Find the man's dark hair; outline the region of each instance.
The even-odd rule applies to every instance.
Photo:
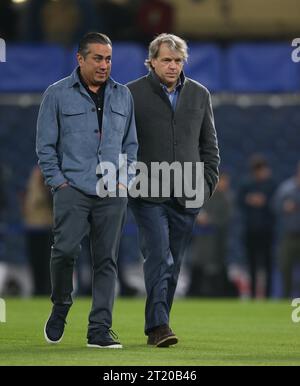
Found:
[[[260,154],[255,154],[251,156],[249,164],[252,171],[256,171],[269,166],[267,159],[262,155]]]
[[[79,42],[78,49],[78,53],[82,55],[85,58],[89,52],[89,50],[88,45],[94,43],[103,44],[112,46],[112,43],[109,37],[104,34],[96,32],[90,32],[83,36],[83,37]]]

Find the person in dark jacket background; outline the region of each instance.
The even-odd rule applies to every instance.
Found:
[[[299,160],[295,175],[282,182],[279,186],[274,195],[273,204],[279,225],[279,229],[280,231],[278,247],[279,267],[282,275],[283,297],[288,298],[292,298],[296,289],[299,297],[299,287],[294,289],[293,272],[300,260],[300,162]]]
[[[201,184],[204,191],[204,203],[213,194],[218,180],[219,153],[212,109],[210,94],[204,86],[186,77],[183,72],[184,63],[188,58],[186,42],[177,36],[169,34],[161,34],[150,43],[149,56],[145,63],[149,70],[149,74],[128,84],[135,103],[135,114],[139,146],[138,159],[150,168],[153,162],[165,162],[170,165],[175,162],[182,166],[189,161],[193,166],[193,179],[197,178],[195,167],[196,163],[204,162],[204,179]],[[187,208],[186,196],[175,197],[174,190],[179,187],[170,180],[170,197],[147,197],[130,199],[130,204],[139,226],[140,244],[144,258],[144,275],[147,294],[145,317],[145,333],[148,337],[147,343],[160,348],[178,343],[178,338],[170,328],[169,320],[181,263],[190,240],[196,216],[200,208]],[[164,182],[162,177],[158,177],[160,184]]]
[[[276,185],[272,177],[272,173],[267,161],[262,155],[254,154],[250,160],[250,176],[241,184],[238,196],[238,201],[244,224],[244,243],[246,251],[246,256],[250,272],[251,282],[251,295],[253,298],[258,297],[270,297],[271,293],[272,261],[272,251],[274,232],[274,215],[272,209],[271,200],[276,188]]]

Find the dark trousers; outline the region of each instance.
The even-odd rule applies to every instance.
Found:
[[[130,206],[138,223],[140,245],[144,258],[144,277],[147,296],[145,312],[145,331],[146,335],[155,327],[169,323],[169,317],[177,284],[181,264],[192,235],[196,214],[187,211],[182,207],[173,199],[158,204],[139,199],[130,199]]]
[[[293,270],[296,264],[300,262],[300,233],[285,233],[280,241],[279,250],[279,260],[280,268],[282,276],[283,292],[283,297],[287,298],[291,298],[293,295]]]
[[[49,294],[50,288],[50,272],[49,268],[50,256],[50,249],[52,241],[52,234],[51,229],[44,228],[46,229],[34,230],[28,230],[26,235],[27,241],[27,250],[30,264],[33,275],[34,289],[34,295],[40,296]]]
[[[90,232],[93,276],[92,285],[92,307],[89,317],[88,337],[94,334],[103,327],[110,328],[112,324],[112,312],[117,272],[117,258],[121,232],[125,220],[127,203],[127,198],[100,198],[96,196],[89,196],[71,187],[66,187],[54,192],[54,243],[52,247],[50,268],[51,272],[52,293],[51,299],[54,304],[72,304],[71,294],[73,290],[72,282],[74,262],[80,251],[80,242],[86,234]]]
[[[246,238],[245,243],[251,279],[251,294],[252,298],[256,298],[257,272],[260,270],[264,272],[266,280],[265,287],[265,297],[271,297],[272,281],[272,252],[273,232],[264,231],[250,231],[250,230],[246,232]]]

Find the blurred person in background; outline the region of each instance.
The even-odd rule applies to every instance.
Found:
[[[67,45],[74,41],[75,35],[82,21],[80,9],[78,1],[70,0],[62,0],[60,1],[49,1],[45,3],[41,9],[40,14],[41,25],[43,29],[44,37],[45,41],[52,43],[60,43],[64,45]]]
[[[0,296],[13,296],[28,297],[32,295],[33,291],[33,285],[31,272],[27,263],[27,260],[23,253],[24,240],[23,235],[23,226],[16,226],[12,220],[21,218],[21,196],[18,190],[17,194],[11,190],[11,179],[15,179],[15,175],[12,174],[12,170],[5,164],[0,164]]]
[[[51,288],[50,283],[50,253],[52,234],[52,196],[49,188],[45,186],[43,177],[39,167],[37,166],[32,170],[24,197],[23,207],[24,213],[24,223],[26,228],[27,252],[33,276],[34,295],[44,295],[49,294]]]
[[[12,41],[16,39],[18,34],[17,21],[18,23],[18,16],[16,10],[12,1],[10,0],[1,0],[0,5],[0,38],[3,38],[8,41]]]
[[[99,0],[97,3],[97,9],[99,17],[99,23],[101,23],[101,28],[106,34],[110,36],[112,40],[134,40],[139,38],[136,24],[134,19],[136,11],[137,3],[139,3],[139,0]]]
[[[33,41],[42,41],[54,44],[61,44],[65,46],[71,46],[87,31],[97,29],[97,27],[102,27],[102,16],[97,14],[97,9],[94,0],[61,0],[57,1],[49,0],[31,0],[24,4],[24,8],[28,8],[22,14],[22,26],[26,40]],[[23,35],[22,39],[25,40]]]
[[[300,163],[299,161],[297,168],[296,174],[292,177],[281,183],[274,198],[274,206],[280,227],[279,254],[279,266],[282,274],[283,290],[283,296],[286,298],[291,298],[293,294],[293,272],[296,264],[300,262]]]
[[[229,245],[229,234],[233,211],[233,195],[230,186],[230,177],[226,172],[222,172],[213,197],[207,202],[197,216],[193,240],[191,247],[190,264],[190,271],[191,279],[188,296],[213,296],[217,297],[230,295],[230,286],[227,277],[227,261]]]
[[[137,233],[137,229],[135,221],[132,212],[128,206],[127,211],[127,216],[126,223],[124,227],[120,243],[118,262],[118,271],[119,293],[120,296],[128,297],[137,295],[139,292],[128,273],[132,267],[140,263],[141,257]]]
[[[251,294],[252,298],[262,298],[271,296],[272,280],[272,251],[274,236],[274,217],[271,204],[272,197],[276,188],[276,185],[272,177],[272,171],[266,159],[262,155],[254,154],[250,160],[250,174],[241,184],[238,195],[238,202],[242,217],[244,228],[244,239],[247,261],[250,272],[251,282]]]
[[[138,37],[146,41],[161,33],[165,32],[172,33],[174,26],[174,18],[175,18],[173,6],[170,1],[166,0],[142,0],[137,9],[136,19],[136,23],[138,30]]]
[[[148,75],[127,84],[135,102],[135,113],[139,146],[138,159],[146,164],[149,171],[153,161],[171,164],[176,161],[183,166],[185,162],[190,162],[194,167],[192,179],[196,179],[195,167],[197,162],[204,162],[204,203],[208,200],[214,192],[218,179],[219,154],[210,95],[207,89],[197,82],[185,77],[183,67],[188,55],[186,42],[177,36],[169,34],[161,34],[150,43],[148,59],[144,62],[149,71]],[[130,199],[130,206],[135,216],[139,230],[140,244],[144,258],[144,275],[147,294],[145,317],[145,333],[148,337],[147,344],[162,347],[176,344],[178,339],[170,327],[170,314],[182,261],[191,239],[195,218],[201,208],[186,208],[186,196],[174,197],[175,183],[170,183],[170,197],[153,197]],[[162,186],[162,176],[159,176],[159,186]],[[148,185],[151,191],[151,178]]]
[[[115,81],[110,77],[112,61],[112,42],[106,35],[92,32],[87,34],[80,40],[77,54],[78,66],[70,76],[50,86],[45,92],[40,108],[37,125],[37,153],[41,169],[47,184],[53,189],[53,200],[54,242],[51,252],[51,276],[53,309],[44,329],[45,338],[48,343],[59,343],[62,339],[67,315],[72,304],[73,276],[74,263],[80,252],[80,243],[86,234],[90,234],[92,253],[93,285],[92,292],[92,308],[90,313],[87,337],[88,347],[105,348],[123,348],[111,329],[112,321],[112,313],[117,275],[117,260],[120,238],[126,215],[127,197],[121,194],[121,190],[126,190],[132,176],[128,175],[121,181],[121,172],[113,189],[117,193],[116,197],[107,196],[99,198],[97,187],[100,181],[97,170],[101,169],[101,165],[109,160],[119,172],[119,154],[127,154],[128,166],[136,160],[137,142],[132,98],[128,89]]]
[[[4,267],[1,268],[2,262],[1,264],[2,259],[3,249],[3,236],[4,232],[3,215],[4,210],[5,206],[5,200],[4,181],[3,174],[2,165],[0,164],[0,296],[2,292],[1,290],[4,286],[4,277],[5,276],[1,275],[1,271],[4,270]]]
[[[5,199],[4,184],[4,180],[2,166],[0,163],[0,223],[2,219],[2,213],[4,209],[5,205]]]

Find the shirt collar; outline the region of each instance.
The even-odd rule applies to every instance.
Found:
[[[99,94],[105,89],[106,83],[102,84],[97,93],[95,93],[91,90],[90,89],[85,81],[82,76],[80,72],[80,68],[78,66],[77,71],[78,77],[80,81],[83,86],[88,92],[89,93],[96,94],[94,95]]]
[[[70,88],[75,86],[76,85],[80,85],[81,83],[78,73],[79,69],[79,66],[77,66],[73,71],[69,78],[69,86]],[[115,82],[113,78],[109,77],[106,82],[106,85],[110,85],[111,88],[117,88],[117,82]]]
[[[154,70],[150,70],[150,71],[147,77],[148,77],[150,81],[154,86],[157,90],[161,89],[161,82]],[[176,90],[179,85],[181,89],[184,85],[186,80],[185,75],[183,70],[180,75],[176,88]]]
[[[164,84],[160,82],[160,84],[164,91],[169,94],[172,94],[177,92],[180,91],[181,87],[182,87],[182,83],[180,78],[179,77],[177,84],[174,89],[170,92],[165,84]]]

